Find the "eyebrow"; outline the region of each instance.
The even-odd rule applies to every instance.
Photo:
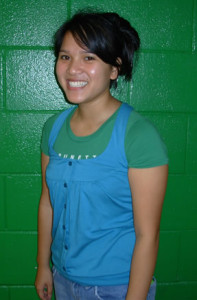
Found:
[[[69,53],[67,54],[72,53],[68,50],[64,49],[60,49],[59,53],[60,52]],[[79,52],[83,54],[84,53],[93,53],[91,52],[86,50],[82,50]]]

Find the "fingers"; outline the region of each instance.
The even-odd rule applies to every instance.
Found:
[[[45,299],[50,300],[52,296],[52,294],[53,288],[51,284],[50,284],[46,287],[48,288],[45,288],[46,297],[48,297]]]
[[[41,300],[50,300],[52,296],[53,284],[53,280],[51,271],[49,267],[39,267],[37,271],[35,285],[37,292],[38,295]]]
[[[35,288],[37,289],[38,296],[39,296],[41,300],[51,300],[52,294],[52,286],[50,283],[47,287],[46,283],[43,288],[39,287]]]

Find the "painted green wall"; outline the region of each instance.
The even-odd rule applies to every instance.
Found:
[[[0,32],[0,190],[0,300],[32,300],[37,298],[33,285],[36,269],[36,242],[37,212],[40,190],[40,139],[43,124],[48,117],[66,106],[63,96],[57,86],[53,73],[54,58],[51,49],[53,33],[63,21],[79,8],[95,5],[99,8],[110,11],[115,11],[129,19],[139,32],[142,42],[141,54],[138,66],[134,75],[133,86],[125,85],[120,81],[115,95],[122,100],[130,103],[139,111],[150,118],[159,129],[169,149],[170,165],[169,181],[162,218],[160,245],[156,274],[158,282],[157,300],[197,300],[197,216],[197,140],[196,136],[197,126],[197,0],[95,0],[37,0],[33,1],[23,0],[0,0],[0,17],[1,21]]]

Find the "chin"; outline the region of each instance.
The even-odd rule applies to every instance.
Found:
[[[75,99],[66,97],[67,101],[68,102],[72,104],[77,105],[84,102],[83,100]]]

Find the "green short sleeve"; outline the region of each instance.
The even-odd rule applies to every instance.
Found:
[[[51,130],[55,121],[59,115],[61,113],[57,113],[59,114],[56,114],[52,116],[45,122],[42,133],[41,144],[41,150],[45,155],[49,156],[49,154],[48,143]]]
[[[139,168],[148,168],[168,164],[167,149],[158,132],[151,122],[133,110],[129,119],[127,126],[125,141],[125,149],[126,155],[128,162],[128,167]]]

